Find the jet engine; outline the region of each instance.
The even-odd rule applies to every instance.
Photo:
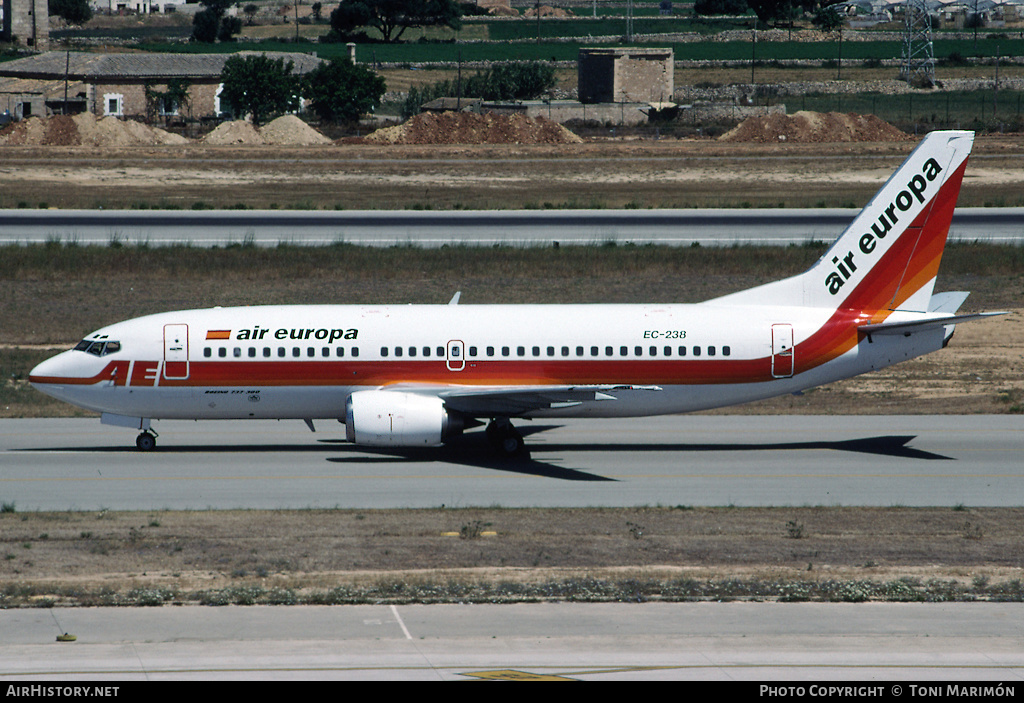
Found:
[[[436,446],[461,432],[465,425],[461,416],[451,414],[445,409],[443,400],[434,396],[426,396],[410,393],[375,390],[353,392],[346,401],[346,436],[348,441],[359,445],[404,447],[425,446]]]

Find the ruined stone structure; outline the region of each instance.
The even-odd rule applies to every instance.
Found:
[[[578,57],[578,96],[582,103],[604,103],[637,102],[658,104],[672,101],[674,88],[674,56],[671,48],[581,48]]]
[[[47,0],[1,0],[3,12],[3,25],[0,37],[5,41],[13,42],[21,46],[41,51],[47,49],[49,45],[49,21]]]

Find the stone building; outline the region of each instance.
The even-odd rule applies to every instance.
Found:
[[[3,24],[0,33],[0,39],[36,50],[46,50],[49,45],[49,21],[47,0],[0,0],[0,7],[2,7]]]
[[[0,112],[7,110],[17,119],[31,115],[62,112],[64,108],[64,86],[66,81],[68,113],[90,111],[98,117],[107,116],[146,118],[177,116],[191,118],[217,117],[225,111],[220,103],[221,75],[225,61],[233,54],[98,54],[62,51],[45,53],[0,64]],[[320,59],[307,54],[265,52],[270,59],[282,58],[293,63],[293,73],[302,74],[312,70],[321,63]],[[161,99],[151,100],[153,94],[166,92],[171,79],[186,83],[188,97],[183,105],[165,104]]]
[[[671,48],[602,48],[581,48],[578,57],[578,97],[582,103],[645,103],[656,105],[672,102],[674,89],[674,54]]]

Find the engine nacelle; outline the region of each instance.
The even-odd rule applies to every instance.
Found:
[[[373,390],[353,392],[346,401],[346,436],[348,441],[359,445],[408,447],[419,446],[436,446],[462,431],[464,424],[461,417],[450,415],[444,407],[443,399],[433,396],[426,396],[410,393]]]

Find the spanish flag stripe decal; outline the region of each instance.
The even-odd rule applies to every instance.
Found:
[[[209,340],[223,340],[230,339],[231,330],[210,330],[207,332],[206,339]]]

